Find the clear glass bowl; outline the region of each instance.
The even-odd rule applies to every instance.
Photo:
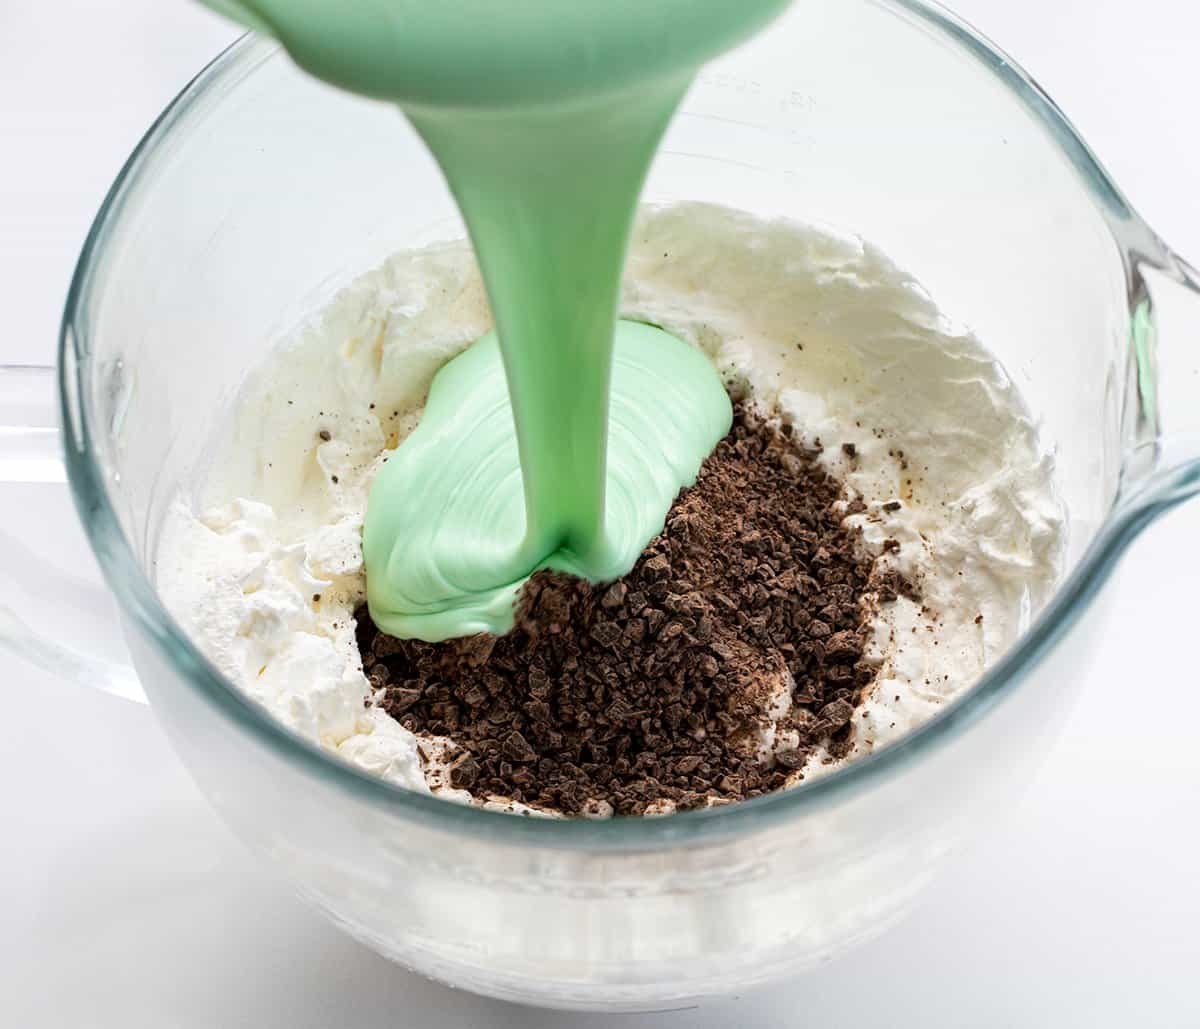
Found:
[[[221,678],[164,610],[153,588],[155,545],[165,503],[200,470],[213,418],[284,330],[393,251],[461,231],[451,199],[431,159],[394,109],[331,90],[298,73],[273,43],[244,38],[199,75],[153,126],[114,185],[87,240],[67,304],[60,353],[60,400],[68,474],[81,517],[119,604],[137,673],[157,715],[203,791],[242,839],[346,931],[415,970],[478,992],[544,1005],[617,1009],[661,1007],[745,987],[809,967],[879,932],[902,915],[951,854],[1017,796],[1086,676],[1097,590],[1128,539],[1158,510],[1200,489],[1196,278],[1135,215],[1056,108],[1010,60],[940,9],[910,0],[808,0],[754,41],[703,72],[670,131],[646,187],[647,200],[706,200],[860,232],[922,280],[947,314],[972,326],[1009,369],[1055,449],[1071,529],[1067,576],[1021,641],[958,701],[904,741],[823,779],[781,795],[662,819],[560,822],[529,820],[447,804],[373,779],[293,736]],[[0,635],[35,658],[50,653],[29,632],[5,622]],[[113,665],[78,664],[79,676],[130,689]],[[14,397],[39,386],[9,372]],[[10,446],[45,447],[32,431]]]

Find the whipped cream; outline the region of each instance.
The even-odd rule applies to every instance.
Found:
[[[1053,465],[1016,388],[972,333],[950,322],[914,280],[859,238],[785,220],[770,221],[711,205],[683,204],[642,210],[626,268],[621,314],[661,326],[709,355],[734,395],[790,422],[845,488],[848,523],[861,529],[864,547],[919,586],[921,605],[903,597],[874,616],[868,654],[880,670],[856,716],[851,759],[907,733],[968,687],[1017,637],[1054,588],[1061,568],[1066,525],[1054,489]],[[370,482],[387,453],[417,424],[430,381],[441,366],[492,327],[486,297],[469,245],[455,241],[397,255],[348,286],[250,375],[213,442],[208,478],[172,504],[157,554],[158,585],[169,607],[220,670],[288,727],[348,761],[401,786],[469,802],[470,796],[445,784],[450,742],[418,738],[377,708],[357,650],[353,612],[365,596],[360,537]],[[817,751],[791,781],[811,779],[840,763]],[[764,750],[788,745],[785,732],[764,737]],[[790,702],[782,693],[772,711],[782,717]],[[531,813],[502,797],[490,805]]]

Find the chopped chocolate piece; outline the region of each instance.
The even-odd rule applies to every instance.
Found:
[[[624,582],[619,581],[614,583],[606,590],[602,596],[601,601],[602,606],[608,609],[619,608],[624,602],[628,593],[628,588]]]
[[[408,710],[420,700],[423,692],[421,688],[396,687],[389,691],[387,698],[388,709],[393,715],[397,715]],[[382,673],[384,684],[387,680],[386,671]],[[373,672],[372,675],[378,674]]]
[[[824,643],[826,660],[831,662],[844,661],[855,662],[862,653],[862,643],[856,632],[849,630],[842,630],[829,637]]]
[[[809,755],[808,751],[797,748],[793,750],[782,751],[776,754],[776,760],[778,764],[789,770],[793,770],[802,767],[807,760]]]
[[[505,739],[502,749],[503,755],[514,761],[525,763],[537,761],[537,755],[521,733],[514,730]]]
[[[853,716],[854,706],[844,699],[839,699],[823,707],[817,715],[820,720],[830,723],[834,728],[838,728],[848,723]]]
[[[469,789],[478,779],[480,769],[477,761],[469,754],[463,754],[450,766],[450,782],[453,787],[459,789]]]

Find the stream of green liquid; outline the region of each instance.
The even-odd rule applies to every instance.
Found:
[[[468,226],[497,328],[438,372],[419,427],[384,464],[371,490],[363,534],[369,609],[375,624],[394,636],[432,641],[512,628],[515,595],[532,572],[551,567],[603,583],[627,572],[662,525],[672,502],[730,426],[731,406],[715,369],[704,356],[655,327],[616,321],[621,272],[638,195],[661,136],[700,64],[749,35],[786,5],[787,0],[206,0],[212,6],[280,39],[300,66],[335,85],[398,103],[438,161]]]

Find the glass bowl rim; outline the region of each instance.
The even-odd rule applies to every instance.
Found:
[[[1152,504],[1109,519],[1023,637],[974,684],[936,715],[901,739],[806,784],[750,800],[658,818],[568,819],[525,818],[454,803],[394,785],[326,752],[281,724],[225,677],[203,655],[165,609],[121,529],[103,471],[90,447],[89,406],[86,400],[88,313],[96,275],[126,204],[173,133],[214,89],[244,77],[278,51],[278,43],[248,34],[235,41],[188,83],[153,123],[121,169],[98,212],[80,253],[68,292],[59,339],[59,396],[68,479],[78,512],[107,581],[124,610],[167,663],[238,728],[288,761],[300,773],[316,776],[356,798],[438,829],[530,846],[596,850],[641,850],[672,847],[749,833],[837,802],[850,791],[867,787],[962,733],[1014,690],[1072,626],[1102,584],[1125,545],[1156,512]],[[930,0],[862,0],[937,33],[992,75],[1032,114],[1076,169],[1119,240],[1119,226],[1140,221],[1093,154],[1055,104],[1014,61],[966,23]]]

